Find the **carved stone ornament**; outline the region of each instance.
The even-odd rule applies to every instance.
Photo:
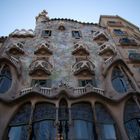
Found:
[[[31,63],[30,67],[29,68],[29,74],[32,75],[34,74],[38,76],[41,76],[45,74],[48,75],[50,75],[52,70],[52,65],[46,60],[39,59]]]
[[[52,50],[50,48],[49,44],[45,43],[42,43],[42,44],[38,46],[34,53],[34,54],[39,55],[37,54],[44,55],[48,55],[46,54],[51,55],[52,55]]]
[[[77,62],[73,65],[72,70],[75,76],[76,75],[77,75],[84,71],[84,72],[88,71],[87,72],[94,75],[95,73],[95,69],[94,71],[95,67],[94,64],[90,61],[86,60],[82,60],[82,61]]]

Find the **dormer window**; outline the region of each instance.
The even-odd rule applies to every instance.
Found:
[[[76,39],[80,39],[82,36],[81,32],[77,30],[73,31],[72,32],[72,37]]]
[[[43,30],[42,33],[42,37],[47,37],[51,36],[51,30]]]

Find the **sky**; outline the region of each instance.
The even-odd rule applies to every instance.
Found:
[[[48,12],[48,16],[51,18],[68,18],[84,22],[87,22],[98,23],[100,15],[118,15],[129,21],[134,24],[140,27],[140,0],[0,0],[0,36],[6,36],[8,35],[16,29],[34,29],[35,27],[35,18],[38,14],[40,12],[44,10],[44,9]]]

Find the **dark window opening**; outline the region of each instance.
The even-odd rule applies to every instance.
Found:
[[[82,36],[80,31],[72,31],[72,37],[77,38],[75,39],[80,39]]]
[[[49,79],[45,80],[47,79],[43,80],[33,79],[31,83],[31,86],[35,86],[48,87],[50,88],[51,86],[51,80]]]
[[[42,34],[43,37],[47,37],[51,36],[51,30],[44,30],[43,29]]]
[[[87,85],[87,84],[91,84],[91,85],[96,87],[96,83],[95,80],[91,79],[81,80],[82,79],[78,80],[80,88],[81,87],[83,87]]]

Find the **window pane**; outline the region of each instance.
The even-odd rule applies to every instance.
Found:
[[[19,126],[15,127],[11,127],[9,131],[8,140],[27,140],[28,134],[28,127],[26,126]]]
[[[32,140],[55,140],[56,135],[56,131],[54,125],[54,121],[48,120],[44,121],[42,121],[40,122],[34,123],[33,128],[33,136]]]
[[[105,139],[110,139],[113,140],[111,139],[115,140],[116,138],[115,129],[113,124],[103,124],[102,127],[102,129]]]

